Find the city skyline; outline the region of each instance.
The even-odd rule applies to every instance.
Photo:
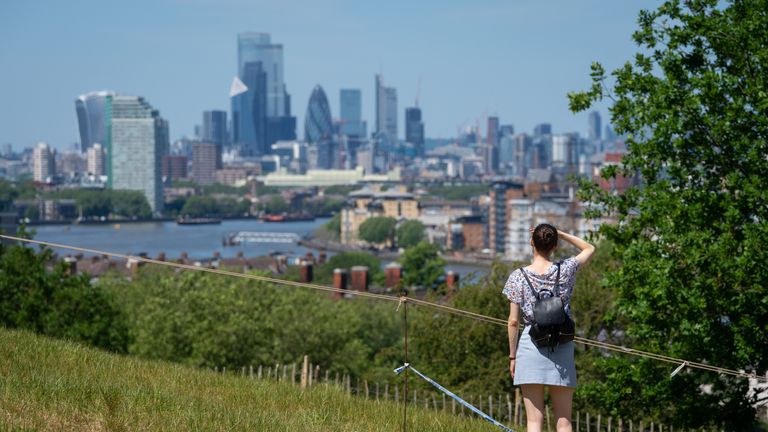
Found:
[[[635,52],[631,37],[639,7],[592,1],[557,6],[523,2],[513,5],[487,1],[468,7],[452,1],[435,10],[434,3],[418,4],[408,17],[398,13],[402,5],[381,6],[334,2],[337,7],[320,8],[309,2],[248,4],[234,0],[221,2],[169,0],[149,9],[149,2],[138,2],[138,7],[106,6],[90,0],[64,6],[57,3],[11,4],[0,6],[0,63],[5,75],[0,87],[8,102],[0,110],[4,125],[0,133],[0,143],[12,143],[16,151],[42,140],[59,149],[69,150],[78,139],[77,121],[71,110],[72,101],[82,94],[102,90],[145,96],[170,120],[172,139],[191,134],[203,111],[230,109],[226,90],[237,71],[237,34],[245,32],[267,32],[284,47],[284,80],[290,92],[297,125],[304,125],[303,105],[317,83],[326,89],[331,107],[338,107],[340,88],[361,88],[364,121],[375,123],[373,77],[381,72],[387,85],[398,90],[398,121],[403,122],[404,108],[413,105],[418,96],[428,137],[454,137],[459,128],[484,124],[485,117],[495,115],[519,131],[531,131],[536,123],[549,122],[558,133],[574,131],[587,135],[587,114],[573,116],[567,109],[566,92],[589,86],[588,67],[593,60],[603,61],[608,69],[618,66]],[[400,29],[395,33],[367,26],[388,17],[398,18]],[[364,31],[366,38],[350,38],[345,31],[319,32],[320,27]],[[139,57],[152,64],[152,74],[131,64]],[[52,81],[43,64],[57,63],[57,79]],[[93,34],[114,28],[113,38],[95,38]],[[93,57],[88,52],[109,52],[113,55]],[[39,115],[26,118],[22,113],[36,109]],[[599,108],[606,124],[608,118],[605,106]],[[34,17],[37,26],[20,25]],[[72,32],[71,28],[90,28],[89,32]],[[545,31],[557,26],[558,32]]]

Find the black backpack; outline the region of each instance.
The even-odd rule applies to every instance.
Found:
[[[563,301],[560,295],[560,267],[563,262],[557,262],[557,274],[554,291],[545,288],[536,291],[523,268],[519,268],[535,296],[536,301],[533,307],[533,320],[529,332],[532,342],[539,348],[549,348],[552,353],[559,344],[574,340],[575,328],[574,322],[565,311]],[[544,292],[549,292],[550,296],[542,299],[540,295]]]

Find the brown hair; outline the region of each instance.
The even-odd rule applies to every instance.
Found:
[[[557,229],[552,225],[544,223],[539,225],[534,229],[532,237],[535,249],[542,255],[548,255],[554,250],[558,242],[558,238]]]

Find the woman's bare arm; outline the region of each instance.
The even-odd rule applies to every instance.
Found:
[[[595,246],[578,237],[558,230],[558,237],[563,240],[573,245],[579,249],[580,253],[575,257],[579,262],[580,266],[584,266],[589,261],[595,250]]]
[[[518,341],[519,329],[520,306],[518,304],[510,302],[510,311],[508,321],[508,334],[510,358],[510,363],[509,368],[512,378],[514,378],[516,361],[515,359]]]

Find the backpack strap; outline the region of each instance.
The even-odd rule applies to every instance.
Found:
[[[560,272],[562,261],[559,261],[556,263],[557,267],[557,272],[556,281],[554,287],[554,295],[559,297],[560,293]]]

